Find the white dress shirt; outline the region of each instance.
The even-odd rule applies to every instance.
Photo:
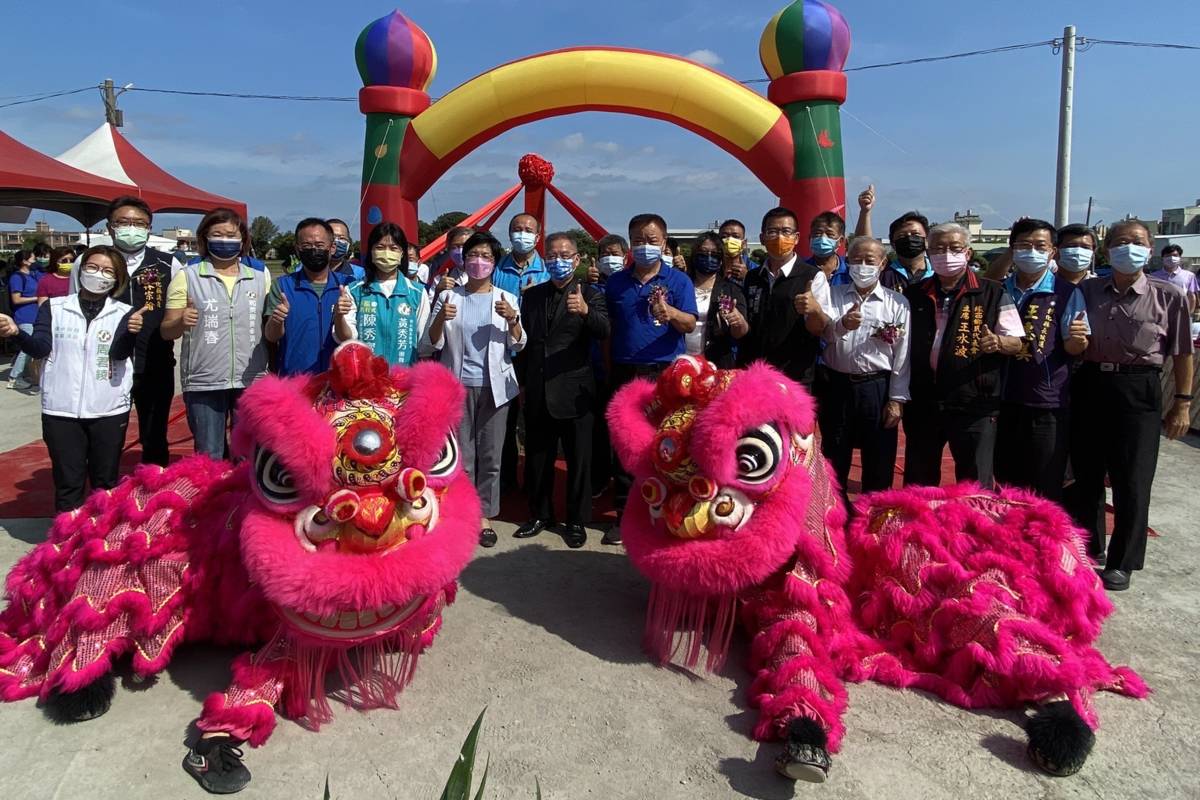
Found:
[[[812,279],[809,286],[809,291],[817,302],[822,311],[828,316],[834,316],[830,303],[830,285],[823,271],[818,268],[817,273]],[[799,257],[794,255],[780,267],[778,274],[771,272],[768,265],[764,264],[761,268],[767,270],[768,285],[772,289],[779,278],[789,278]]]
[[[822,360],[827,367],[838,372],[857,375],[885,371],[892,373],[889,392],[889,399],[906,402],[910,399],[909,387],[910,375],[909,342],[911,332],[909,303],[902,295],[877,283],[864,298],[854,284],[848,284],[829,287],[831,308],[828,312],[831,318],[824,332],[826,346],[822,353]],[[862,323],[856,330],[846,330],[841,319],[857,304],[861,305]],[[889,345],[882,336],[884,329],[894,326],[895,341]]]

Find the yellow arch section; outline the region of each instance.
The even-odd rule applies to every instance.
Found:
[[[755,146],[777,122],[782,113],[780,108],[755,92],[722,75],[690,61],[647,52],[599,48],[586,48],[553,52],[503,65],[468,81],[447,94],[411,121],[411,128],[434,156],[440,160],[470,141],[514,119],[533,119],[551,115],[558,109],[591,108],[673,116],[690,128],[709,131],[746,152]]]

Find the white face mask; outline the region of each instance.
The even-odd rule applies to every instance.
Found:
[[[1141,270],[1149,260],[1152,248],[1134,243],[1109,248],[1109,260],[1115,271],[1125,274],[1134,274]]]
[[[1162,258],[1163,267],[1169,272],[1176,272],[1182,265],[1183,260],[1181,256],[1174,255],[1164,256]]]
[[[865,263],[851,263],[847,265],[849,273],[856,287],[860,289],[864,289],[872,286],[877,282],[880,270],[878,266]]]
[[[100,295],[105,295],[109,293],[115,284],[115,278],[109,276],[102,273],[83,270],[80,274],[80,283],[83,289],[93,294]]]
[[[1058,265],[1069,272],[1085,272],[1090,266],[1094,255],[1091,249],[1083,247],[1067,247],[1060,249],[1057,261]]]
[[[624,266],[624,257],[615,255],[606,255],[599,258],[598,263],[598,269],[602,275],[607,276],[621,270]]]

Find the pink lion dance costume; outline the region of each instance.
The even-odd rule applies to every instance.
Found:
[[[719,371],[703,358],[681,357],[655,382],[637,380],[618,391],[608,410],[614,447],[641,492],[631,494],[621,524],[631,562],[653,583],[643,643],[660,665],[673,661],[718,670],[739,619],[751,636],[749,702],[760,711],[754,737],[787,742],[776,768],[788,778],[823,781],[845,733],[842,717],[848,701],[843,681],[875,680],[898,687],[919,686],[963,707],[1042,705],[1028,727],[1030,757],[1052,775],[1078,771],[1090,751],[1096,719],[1088,698],[1099,689],[1142,697],[1148,690],[1132,669],[1111,666],[1092,645],[1112,608],[1080,545],[1079,533],[1059,507],[1027,493],[1009,490],[994,494],[972,485],[890,491],[861,498],[849,529],[834,478],[819,451],[813,401],[804,389],[762,362],[740,371]]]
[[[232,686],[207,698],[197,727],[258,746],[273,732],[276,709],[314,729],[331,719],[325,678],[338,677],[333,697],[357,708],[395,707],[396,695],[411,679],[418,655],[432,642],[477,539],[481,507],[459,463],[455,432],[464,392],[447,370],[434,363],[392,369],[359,343],[339,347],[325,375],[260,379],[242,395],[232,446],[235,464],[193,456],[167,468],[142,467],[112,491],[94,493],[81,509],[57,518],[46,541],[20,560],[7,578],[8,607],[0,616],[0,697],[7,701],[33,696],[57,704],[70,719],[90,718],[106,711],[113,692],[113,660],[130,654],[135,675],[149,677],[165,668],[179,643],[202,641],[252,648],[234,662]]]

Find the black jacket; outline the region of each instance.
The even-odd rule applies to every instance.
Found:
[[[124,292],[115,298],[126,303],[136,310],[149,304],[151,308],[143,315],[143,329],[137,336],[133,358],[134,374],[172,372],[175,364],[173,341],[163,339],[160,333],[160,326],[164,318],[168,287],[172,277],[171,270],[173,259],[172,255],[146,247],[143,260],[136,273],[131,276]]]
[[[735,352],[738,342],[730,333],[729,328],[719,315],[721,296],[731,297],[739,313],[748,319],[748,311],[744,293],[737,283],[718,274],[712,288],[711,297],[703,331],[703,355],[717,367],[723,369],[732,369],[735,365]]]
[[[575,419],[592,412],[595,402],[596,387],[591,354],[593,342],[608,338],[610,327],[604,295],[597,287],[573,281],[560,292],[551,280],[526,289],[521,298],[521,321],[528,338],[523,352],[525,363],[525,401],[528,424],[536,424],[531,418],[544,413],[555,419]],[[590,312],[584,317],[569,313],[566,307],[566,297],[579,284]]]
[[[807,331],[804,320],[795,310],[793,297],[808,290],[813,279],[820,272],[819,268],[797,258],[788,277],[779,277],[772,289],[768,279],[769,272],[766,265],[747,274],[745,292],[749,313],[746,317],[751,331],[738,344],[738,362],[743,365],[762,358],[783,372],[789,377],[805,385],[811,385],[821,340]]]
[[[911,337],[910,342],[911,374],[910,386],[913,403],[936,403],[941,410],[989,414],[999,410],[1002,372],[1006,357],[998,353],[982,354],[977,342],[984,324],[995,333],[1004,291],[1002,284],[975,275],[969,270],[955,293],[949,296],[947,322],[938,353],[938,367],[936,374],[929,363],[936,332],[936,305],[940,301],[936,274],[910,287],[904,293],[910,304]]]

